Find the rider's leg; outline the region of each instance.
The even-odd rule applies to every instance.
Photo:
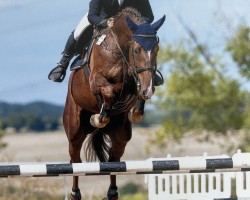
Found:
[[[163,85],[164,81],[163,77],[161,76],[163,75],[159,75],[157,72],[154,77],[154,86],[158,86]]]
[[[79,38],[83,31],[90,23],[89,24],[87,17],[87,13],[81,20],[74,31],[73,31],[69,37],[64,50],[63,52],[63,56],[59,63],[58,64],[49,74],[48,78],[53,81],[58,82],[62,82],[65,77],[67,68],[71,59],[73,58],[76,52],[76,44]]]
[[[68,39],[63,52],[63,56],[57,66],[49,73],[48,78],[53,81],[58,82],[62,82],[66,74],[66,71],[70,61],[74,56],[75,55],[75,51],[76,41],[74,37],[74,32],[72,32]]]

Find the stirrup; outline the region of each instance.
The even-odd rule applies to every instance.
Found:
[[[62,67],[60,63],[59,63],[57,67],[53,68],[50,72],[48,76],[48,79],[53,81],[56,82],[62,82],[64,79],[66,75],[66,69]]]

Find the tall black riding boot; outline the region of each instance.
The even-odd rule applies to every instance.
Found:
[[[76,47],[76,41],[74,38],[74,32],[72,32],[68,39],[64,50],[62,54],[63,54],[63,56],[57,66],[53,69],[51,71],[48,76],[48,80],[49,79],[55,82],[61,82],[64,80],[66,73],[66,71],[70,62],[70,61],[74,56],[76,52],[75,45]]]
[[[154,86],[159,86],[164,84],[164,79],[160,71],[158,70],[157,70],[155,75],[154,78]]]

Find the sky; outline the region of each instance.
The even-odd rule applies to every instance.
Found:
[[[67,70],[67,76],[62,83],[55,83],[47,79],[48,74],[52,68],[54,68],[60,59],[67,39],[71,32],[76,26],[88,9],[89,0],[4,0],[0,0],[0,101],[12,103],[27,103],[35,101],[44,101],[60,105],[64,105],[67,92],[68,78],[71,71]],[[232,32],[237,25],[243,21],[250,26],[250,0],[169,0],[150,0],[151,5],[155,16],[155,20],[159,20],[165,13],[166,17],[166,21],[158,33],[161,40],[164,44],[174,44],[181,39],[188,38],[188,36],[178,20],[179,16],[198,36],[199,41],[209,44],[212,52],[222,52],[226,39]]]

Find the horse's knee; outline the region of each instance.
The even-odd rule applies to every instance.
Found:
[[[108,86],[102,87],[101,90],[102,95],[105,100],[105,103],[112,103],[113,99],[114,101],[115,94],[113,86],[109,85]]]
[[[114,90],[113,86],[109,84],[110,85],[103,86],[101,89],[102,94],[103,94],[108,98],[109,97],[113,97],[114,95]]]
[[[132,108],[128,114],[128,118],[131,123],[139,123],[144,119],[144,115],[143,111],[142,111],[138,109]]]

